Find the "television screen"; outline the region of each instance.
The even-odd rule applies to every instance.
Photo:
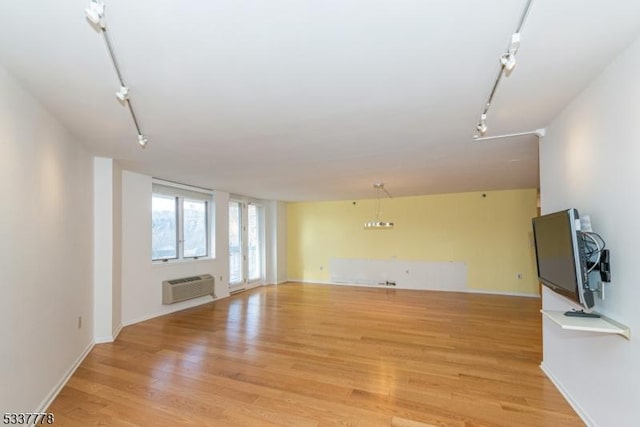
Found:
[[[545,285],[556,292],[588,308],[593,307],[593,299],[591,293],[585,285],[589,281],[586,277],[586,263],[584,255],[584,244],[575,221],[580,219],[576,209],[567,210],[541,216],[533,219],[533,227],[539,280]]]

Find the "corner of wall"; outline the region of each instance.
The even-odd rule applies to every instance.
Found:
[[[632,195],[638,182],[637,160],[640,156],[640,147],[637,143],[640,100],[640,37],[623,52],[553,120],[540,144],[541,205],[544,213],[575,207],[581,214],[589,213],[594,230],[603,236],[611,250],[612,282],[607,287],[606,300],[596,299],[595,310],[627,325],[640,325],[640,313],[637,309],[637,302],[640,298],[640,287],[633,285],[637,280],[636,243],[629,225],[635,223],[640,213],[640,201]],[[637,363],[640,358],[640,346],[615,335],[606,335],[590,332],[568,331],[543,321],[543,361],[544,370],[588,425],[635,426],[640,415],[636,389],[640,379]],[[545,288],[543,294],[543,309],[565,310],[574,307],[569,301]]]

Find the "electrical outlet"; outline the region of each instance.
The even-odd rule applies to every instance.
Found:
[[[523,276],[524,275],[520,272],[518,272],[517,274],[516,272],[516,277],[518,280],[522,280]]]
[[[82,316],[78,316],[78,329],[81,329],[82,327]]]

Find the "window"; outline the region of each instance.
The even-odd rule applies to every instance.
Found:
[[[212,197],[210,193],[206,193],[154,183],[152,198],[152,261],[164,261],[180,259],[195,259],[209,256],[210,250],[209,213]]]
[[[152,259],[156,260],[161,259],[176,259],[178,254],[177,237],[177,205],[175,197],[154,194],[152,198]]]
[[[184,220],[183,224],[184,246],[183,257],[201,257],[207,255],[207,201],[198,201],[183,199],[183,214]]]

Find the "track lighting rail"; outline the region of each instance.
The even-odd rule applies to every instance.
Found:
[[[116,93],[116,97],[127,107],[132,119],[138,135],[138,144],[143,148],[145,148],[149,138],[143,134],[133,107],[130,97],[130,92],[129,87],[125,84],[106,26],[105,11],[105,6],[103,0],[91,0],[90,6],[85,11],[87,19],[92,23],[94,27],[97,27],[103,37],[106,46],[120,85],[120,89]]]
[[[497,74],[487,100],[482,111],[480,118],[476,126],[477,135],[475,139],[478,140],[486,134],[488,127],[486,122],[488,113],[499,85],[503,76],[509,75],[514,68],[516,64],[515,56],[520,46],[520,34],[521,30],[530,10],[533,0],[527,0],[516,29],[512,35],[507,52],[500,56],[500,67]]]

